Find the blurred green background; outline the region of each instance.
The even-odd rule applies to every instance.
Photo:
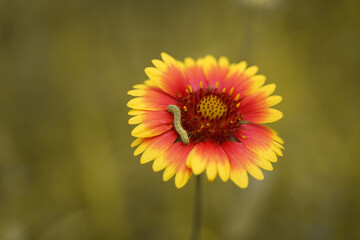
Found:
[[[273,172],[266,172],[264,181],[251,180],[248,188],[244,191],[231,182],[223,183],[218,179],[214,183],[203,182],[203,208],[202,239],[360,239],[360,142],[360,69],[360,4],[358,0],[326,1],[298,0],[290,1],[280,0],[152,1],[40,0],[36,1],[0,0],[0,240],[52,239],[187,239],[191,228],[193,205],[194,176],[182,190],[175,189],[173,180],[163,183],[161,173],[153,173],[151,164],[140,165],[138,157],[134,157],[129,146],[133,140],[128,120],[126,103],[131,98],[125,94],[132,86],[145,80],[144,68],[151,65],[151,59],[160,58],[160,52],[165,51],[181,61],[188,56],[196,58],[209,54],[229,57],[232,62],[247,60],[250,65],[259,65],[261,74],[268,76],[268,83],[277,83],[276,94],[283,95],[284,101],[276,107],[284,112],[284,119],[270,125],[285,139],[285,156],[279,159]]]

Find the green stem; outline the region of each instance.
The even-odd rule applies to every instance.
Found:
[[[196,175],[195,197],[194,200],[195,201],[194,212],[193,224],[191,238],[189,239],[193,240],[197,240],[199,239],[199,235],[201,215],[201,178],[199,174],[197,177]]]

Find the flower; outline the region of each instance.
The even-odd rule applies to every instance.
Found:
[[[128,102],[127,106],[132,109],[128,114],[134,116],[129,120],[129,124],[138,124],[131,133],[136,139],[130,147],[138,146],[134,153],[135,157],[142,153],[140,162],[144,164],[154,160],[152,167],[155,172],[165,169],[163,175],[163,180],[167,181],[175,175],[175,184],[177,188],[183,187],[189,179],[192,173],[198,175],[205,171],[209,181],[213,181],[218,175],[224,182],[230,179],[241,188],[246,188],[248,184],[248,173],[261,181],[264,177],[260,168],[272,171],[272,162],[277,162],[277,156],[282,156],[283,141],[273,129],[259,124],[277,121],[283,116],[281,112],[270,107],[279,103],[283,97],[275,95],[270,96],[275,89],[275,84],[263,85],[266,77],[262,75],[254,75],[259,71],[257,66],[247,67],[247,63],[243,61],[237,64],[229,64],[229,60],[225,57],[220,57],[217,61],[213,56],[208,55],[195,61],[191,58],[186,58],[184,62],[177,61],[166,53],[161,53],[162,60],[153,60],[154,67],[149,67],[144,70],[149,78],[142,84],[135,85],[127,94],[135,97]],[[181,137],[188,137],[189,142],[183,141]]]

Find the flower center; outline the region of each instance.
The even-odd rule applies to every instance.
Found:
[[[238,94],[234,99],[232,96],[233,88],[227,92],[225,88],[220,91],[216,87],[213,89],[209,88],[204,90],[200,82],[200,89],[193,93],[191,86],[188,87],[188,95],[183,99],[183,103],[180,105],[181,111],[181,124],[188,134],[191,141],[196,142],[202,142],[209,141],[219,143],[226,141],[238,141],[234,134],[237,131],[241,124],[242,116],[238,111],[238,107],[240,106]]]
[[[203,97],[197,105],[198,112],[203,116],[203,117],[211,119],[210,120],[222,117],[226,112],[227,108],[226,104],[222,101],[222,99],[215,95],[208,95],[210,96]]]

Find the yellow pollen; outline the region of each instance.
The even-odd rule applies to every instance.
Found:
[[[203,84],[201,80],[199,85],[201,89],[203,88]]]
[[[222,91],[223,95],[226,91],[226,88],[223,88]]]
[[[219,85],[219,82],[216,82],[215,89],[217,89]]]
[[[229,95],[230,96],[231,96],[234,90],[234,88],[233,86],[230,90]]]
[[[241,103],[236,104],[235,108],[236,107],[237,109],[240,105],[240,104]]]
[[[217,96],[211,95],[202,98],[198,105],[197,104],[198,111],[202,116],[210,119],[210,120],[222,117],[226,113],[228,109],[226,104]]]
[[[191,85],[188,85],[188,86],[190,93],[194,93],[193,92]]]
[[[199,132],[204,128],[204,125],[200,125],[202,126],[196,131]]]
[[[186,113],[187,111],[188,110],[186,106],[184,106],[183,109]]]
[[[247,137],[243,135],[239,134],[241,138],[246,139]]]
[[[236,95],[235,100],[236,101],[239,99],[240,95],[240,93]]]

